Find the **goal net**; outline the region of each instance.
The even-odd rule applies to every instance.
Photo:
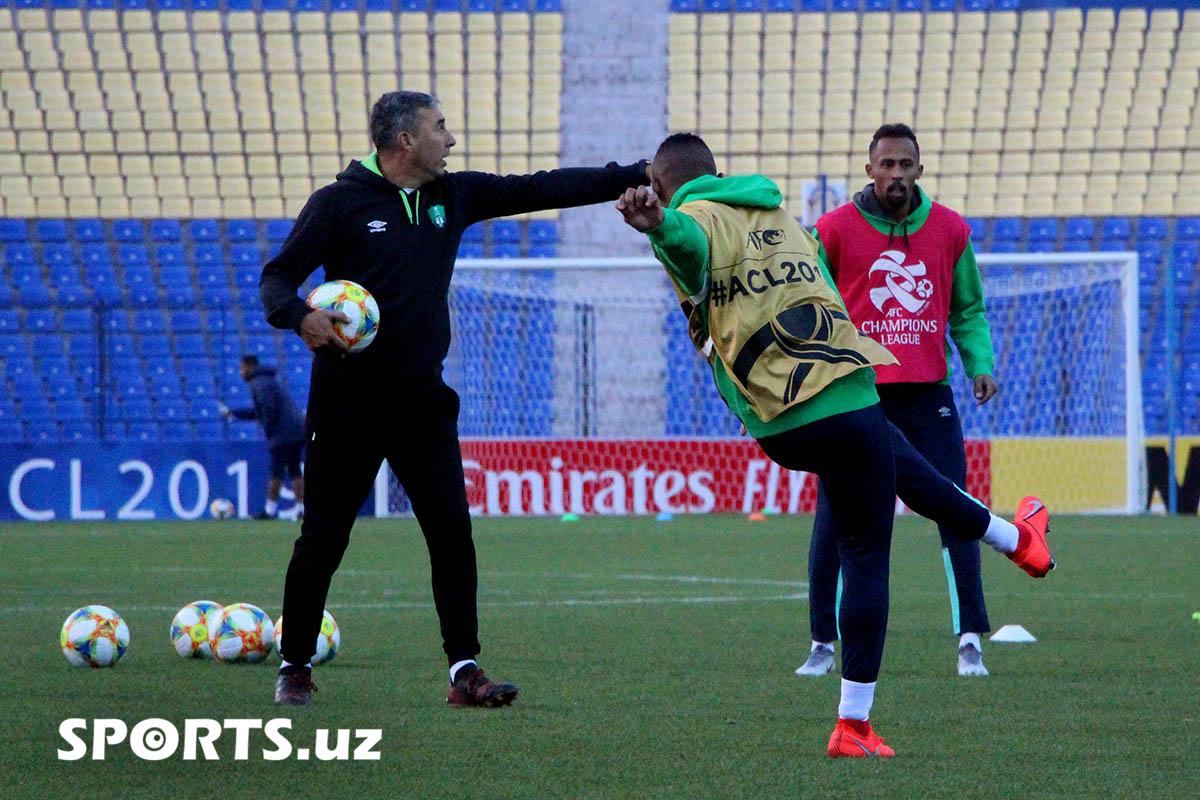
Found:
[[[772,511],[786,513],[809,512],[815,506],[816,478],[778,468],[746,436],[713,387],[709,368],[687,338],[685,321],[661,267],[650,258],[460,260],[450,292],[453,338],[444,377],[463,397],[459,424],[471,513],[489,515],[589,513],[635,514]],[[978,410],[956,356],[951,379],[967,436],[968,490],[1000,510],[1012,510],[1023,493],[1037,492],[1057,511],[1137,512],[1144,498],[1144,456],[1137,346],[1136,254],[985,255],[980,258],[1002,392]],[[407,513],[410,506],[386,465],[376,483],[377,514]]]

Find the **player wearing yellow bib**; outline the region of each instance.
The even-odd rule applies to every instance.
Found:
[[[1054,566],[1045,539],[1049,513],[1039,501],[1029,497],[1015,525],[998,518],[931,467],[887,421],[880,409],[873,366],[897,363],[887,350],[855,329],[833,281],[818,261],[816,241],[782,208],[780,190],[764,176],[718,176],[712,152],[698,136],[676,133],[661,144],[651,167],[652,189],[628,189],[616,205],[630,226],[647,234],[656,256],[667,270],[688,320],[693,343],[709,358],[719,393],[769,457],[786,469],[813,472],[820,477],[835,520],[844,587],[839,619],[844,645],[839,717],[826,750],[831,757],[893,756],[894,750],[875,734],[868,720],[882,656],[888,613],[889,551],[898,475],[907,492],[905,501],[919,513],[953,523],[952,529],[990,544],[1032,575],[1043,576]]]

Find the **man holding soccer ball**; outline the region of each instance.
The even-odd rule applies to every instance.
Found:
[[[429,94],[401,91],[384,94],[373,106],[369,125],[376,152],[350,166],[310,197],[280,253],[263,268],[260,293],[271,325],[296,331],[315,353],[307,419],[306,516],[287,571],[283,609],[289,629],[275,695],[277,704],[305,705],[312,701],[311,657],[332,577],[347,546],[352,525],[385,457],[409,498],[429,551],[433,593],[450,672],[450,705],[494,707],[510,704],[518,687],[489,679],[474,661],[480,650],[476,606],[477,571],[457,428],[459,397],[441,378],[450,339],[448,291],[461,234],[470,224],[494,217],[615,200],[625,189],[649,183],[646,161],[624,167],[562,169],[521,176],[446,171],[446,159],[455,143],[437,101]],[[296,293],[307,277],[323,264],[327,280],[349,280],[361,285],[379,304],[379,329],[372,345],[352,354],[334,326],[351,320],[337,311],[311,309]],[[354,398],[353,415],[347,414],[346,397]],[[351,424],[360,435],[344,435]]]

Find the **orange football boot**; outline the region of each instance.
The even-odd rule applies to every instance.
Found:
[[[829,740],[827,751],[831,759],[844,757],[857,758],[877,757],[888,758],[896,756],[894,749],[884,744],[884,740],[874,733],[869,721],[839,718]]]
[[[1014,521],[1019,533],[1018,546],[1008,557],[1030,576],[1037,578],[1045,577],[1056,566],[1047,542],[1049,519],[1048,511],[1044,504],[1035,496],[1026,496],[1019,503]]]

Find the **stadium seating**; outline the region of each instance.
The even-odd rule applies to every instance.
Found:
[[[0,10],[0,272],[0,442],[196,436],[203,439],[258,437],[256,425],[223,423],[216,402],[249,403],[235,363],[247,351],[278,367],[283,385],[303,404],[310,357],[296,337],[266,327],[257,301],[257,272],[286,239],[294,216],[311,191],[370,148],[364,132],[370,101],[397,86],[435,91],[459,140],[452,167],[516,172],[558,165],[564,16],[557,0],[10,0]],[[926,191],[967,215],[976,250],[993,252],[1127,250],[1139,253],[1146,418],[1151,432],[1163,430],[1167,285],[1175,284],[1183,368],[1177,410],[1185,431],[1200,430],[1200,160],[1183,157],[1200,150],[1200,11],[1189,4],[1149,9],[1128,3],[1089,9],[1022,0],[671,0],[669,19],[668,125],[703,133],[733,172],[759,171],[779,180],[792,207],[803,208],[804,182],[822,174],[857,190],[869,134],[884,120],[913,120],[921,138]],[[452,381],[497,399],[498,413],[464,406],[465,435],[548,435],[551,415],[551,309],[529,285],[480,285],[458,282],[451,304],[474,311],[459,318],[458,337],[490,337],[496,358],[454,360]],[[476,224],[463,235],[460,258],[556,256],[560,237],[554,213]],[[672,407],[691,409],[668,422],[670,436],[730,433],[701,363],[672,357],[666,386]],[[681,319],[664,322],[670,353],[691,354]],[[1038,352],[1033,330],[1016,336],[1005,358]],[[1031,410],[1035,427],[1053,433],[1052,421]]]
[[[0,11],[0,68],[4,106],[0,119],[0,217],[134,218],[115,235],[137,237],[149,217],[293,218],[315,186],[328,182],[349,161],[371,150],[365,124],[374,98],[397,88],[436,92],[458,141],[451,159],[453,167],[519,173],[558,165],[562,18],[559,0],[486,2],[338,1],[163,0],[81,1],[10,0]],[[178,241],[178,224],[154,227],[154,241]],[[49,233],[64,239],[61,225]]]

